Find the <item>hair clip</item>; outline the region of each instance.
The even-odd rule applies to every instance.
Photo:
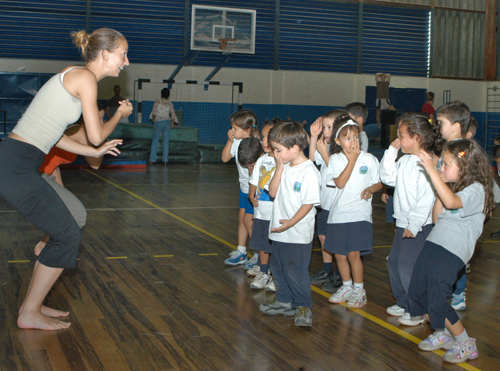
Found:
[[[258,125],[253,125],[253,129],[254,128]]]
[[[456,155],[460,158],[461,158],[466,155],[465,151],[462,151],[460,152]]]

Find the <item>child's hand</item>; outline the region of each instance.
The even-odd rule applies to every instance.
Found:
[[[372,191],[369,187],[362,191],[361,195],[361,199],[368,200],[372,197]]]
[[[323,131],[322,118],[323,117],[319,117],[313,124],[312,123],[310,129],[311,137],[318,137],[321,133]]]
[[[319,139],[316,144],[317,150],[321,153],[328,153],[328,144],[325,137],[323,137]]]
[[[410,238],[414,239],[416,237],[407,229],[405,229],[403,233],[402,238]]]
[[[290,223],[291,224],[290,220],[282,220],[284,219],[278,221],[280,222],[278,223],[282,224],[280,227],[276,228],[271,228],[271,232],[281,233],[282,232],[290,228],[291,227]]]
[[[281,154],[279,152],[275,152],[275,153],[276,171],[282,171],[284,167],[284,164],[281,158]]]
[[[381,198],[382,202],[386,203],[387,204],[389,197],[390,196],[386,193],[382,193]]]
[[[421,159],[420,163],[428,173],[433,170],[435,170],[433,159],[435,157],[422,150],[416,155]]]
[[[391,146],[399,150],[401,147],[401,143],[399,139],[399,138],[395,139],[391,144]]]
[[[256,199],[254,194],[249,194],[249,199],[251,203],[253,206],[254,207],[258,207],[258,201]]]
[[[228,140],[232,142],[234,141],[235,134],[233,129],[230,129],[228,132]]]
[[[355,140],[352,145],[349,151],[350,152],[348,152],[344,150],[344,153],[347,158],[349,162],[353,162],[355,163],[361,151],[360,147],[360,143],[359,140]]]

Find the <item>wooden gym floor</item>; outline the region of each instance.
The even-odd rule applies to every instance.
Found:
[[[292,318],[264,316],[257,308],[268,293],[249,289],[250,280],[242,267],[226,267],[223,262],[237,241],[238,195],[236,165],[217,164],[193,165],[172,164],[167,167],[156,165],[144,170],[127,171],[117,170],[65,170],[62,175],[66,185],[87,207],[88,215],[77,269],[65,271],[48,296],[47,305],[70,311],[71,329],[58,332],[19,330],[16,325],[17,312],[29,283],[34,262],[33,248],[43,233],[24,220],[4,202],[0,200],[0,370],[146,370],[498,370],[500,366],[500,297],[499,292],[500,240],[492,240],[489,235],[500,228],[500,219],[494,218],[486,225],[482,240],[477,247],[467,288],[467,310],[460,315],[470,335],[478,339],[479,359],[460,365],[442,363],[441,352],[421,352],[416,344],[432,332],[427,323],[413,328],[398,326],[397,319],[385,314],[386,307],[394,304],[388,280],[386,262],[393,236],[393,226],[385,223],[385,212],[378,193],[374,200],[374,253],[364,258],[366,288],[369,302],[363,310],[351,310],[342,305],[328,304],[328,294],[314,286],[313,328],[294,328]],[[321,253],[316,241],[310,271],[314,273],[321,269]]]

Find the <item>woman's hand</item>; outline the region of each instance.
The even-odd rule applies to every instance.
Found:
[[[106,142],[97,148],[95,148],[96,152],[96,153],[93,157],[99,158],[100,157],[106,154],[110,154],[111,155],[116,156],[121,153],[120,152],[116,147],[117,145],[121,145],[123,140],[121,139],[116,139]]]
[[[119,102],[119,106],[117,110],[117,112],[120,112],[122,116],[122,118],[128,117],[132,112],[133,110],[133,106],[131,102],[127,99]]]

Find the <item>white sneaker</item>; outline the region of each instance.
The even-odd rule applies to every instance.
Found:
[[[247,274],[251,276],[256,276],[261,272],[260,267],[259,265],[255,265],[254,267],[248,270],[247,269]]]
[[[265,286],[265,290],[268,291],[276,292],[276,287],[273,279],[272,276],[269,279],[268,283]]]
[[[367,304],[367,300],[366,291],[363,289],[357,289],[359,290],[354,289],[351,296],[347,301],[347,307],[350,308],[361,308]]]
[[[403,325],[408,326],[416,326],[423,323],[427,322],[427,319],[424,315],[420,316],[416,316],[410,317],[410,313],[406,312],[405,314],[398,319],[398,322]]]
[[[397,304],[387,308],[387,313],[392,316],[399,317],[403,316],[405,313],[405,309],[401,307],[400,308]]]
[[[353,287],[354,286],[342,285],[337,291],[336,293],[332,294],[330,298],[329,297],[329,302],[336,303],[341,303],[347,301],[352,295],[354,290]]]
[[[255,289],[264,289],[264,288],[268,283],[270,279],[270,277],[269,275],[262,272],[260,272],[254,279],[250,285],[250,288]]]
[[[257,264],[259,255],[257,254],[259,253],[254,253],[254,254],[251,259],[248,260],[245,265],[245,269],[248,270],[252,268]]]

